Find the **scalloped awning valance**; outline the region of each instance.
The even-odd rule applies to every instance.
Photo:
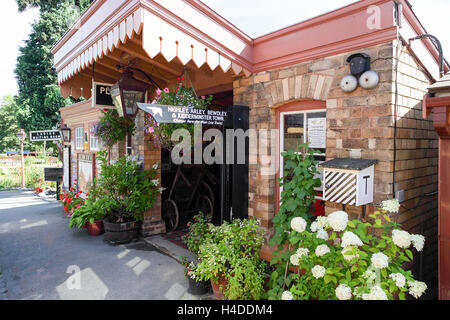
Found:
[[[129,8],[123,5],[117,8],[114,22],[112,17],[103,24],[89,25],[90,20],[98,17],[91,16],[88,21],[70,35],[65,34],[66,40],[62,43],[57,43],[53,49],[56,70],[58,74],[58,83],[62,85],[83,70],[90,67],[96,62],[137,35],[142,38],[142,47],[151,60],[160,53],[169,62],[176,58],[184,65],[192,61],[199,68],[206,64],[212,70],[220,67],[223,72],[231,71],[235,75],[242,73],[249,75],[251,71],[241,63],[232,59],[235,51],[244,51],[248,44],[238,38],[228,37],[232,47],[228,55],[220,48],[214,47],[214,42],[207,37],[205,41],[199,38],[198,34],[190,34],[189,30],[184,30],[177,23],[139,6]],[[109,2],[118,2],[109,0],[101,8],[96,10],[95,14],[102,14],[101,10]],[[65,97],[70,92],[64,92]],[[62,91],[66,91],[62,86]]]

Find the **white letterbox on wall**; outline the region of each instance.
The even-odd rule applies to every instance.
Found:
[[[323,168],[323,199],[326,201],[358,206],[364,205],[373,202],[374,178],[374,166],[378,160],[364,159],[341,158],[337,158],[332,160],[321,163],[319,167]]]

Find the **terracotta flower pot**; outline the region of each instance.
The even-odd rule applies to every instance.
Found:
[[[88,234],[92,236],[98,236],[102,234],[103,232],[103,220],[98,220],[93,223],[92,224],[88,222],[87,224]]]
[[[212,280],[211,279],[211,284],[213,291],[215,297],[219,300],[221,300],[222,299],[224,295],[223,292],[227,289],[228,281],[222,277],[219,277],[219,279],[217,283]]]

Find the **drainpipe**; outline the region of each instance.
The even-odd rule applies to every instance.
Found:
[[[409,39],[409,44],[410,46],[411,42],[417,40],[425,38],[430,38],[435,45],[436,45],[439,52],[439,69],[440,77],[442,78],[444,75],[444,71],[443,60],[444,60],[443,56],[443,52],[441,43],[437,37],[433,35],[429,34],[423,34],[416,37]]]

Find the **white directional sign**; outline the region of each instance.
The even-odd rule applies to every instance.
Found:
[[[43,130],[41,131],[30,131],[30,141],[50,141],[61,140],[61,135],[59,130]]]
[[[223,125],[228,113],[227,111],[219,111],[207,109],[203,109],[188,107],[152,104],[138,103],[137,104],[139,108],[152,116],[157,123],[180,123],[189,124],[200,123],[206,125]]]

